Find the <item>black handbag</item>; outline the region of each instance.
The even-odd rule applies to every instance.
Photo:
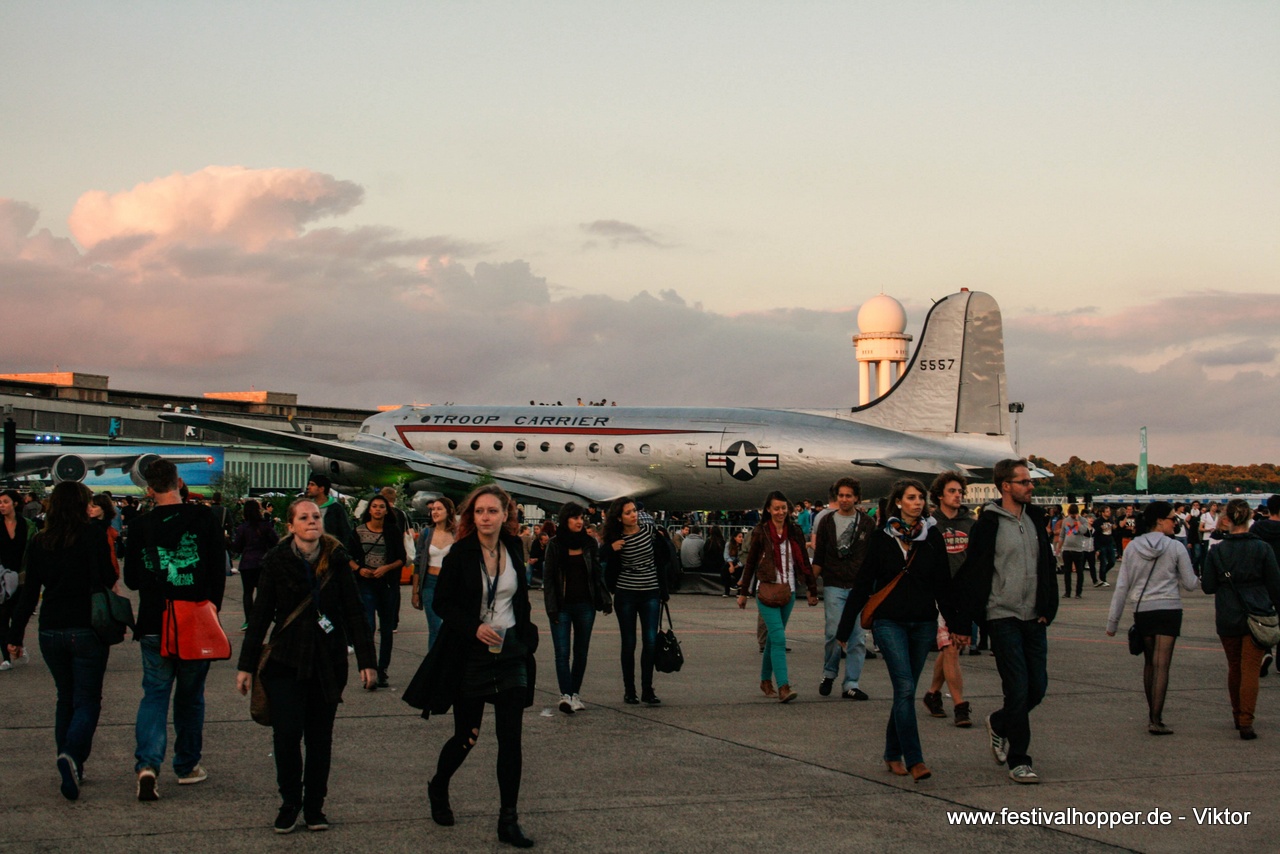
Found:
[[[660,672],[667,673],[677,672],[683,667],[684,659],[680,644],[676,637],[672,628],[669,606],[664,602],[661,606],[666,616],[668,628],[664,631],[660,630],[657,635],[654,651],[654,668]]]
[[[104,645],[114,645],[123,641],[127,630],[135,628],[132,604],[128,599],[107,588],[104,588],[90,595],[91,608],[90,619],[91,627]]]
[[[1129,651],[1131,655],[1140,655],[1144,653],[1145,649],[1144,637],[1139,632],[1136,623],[1137,609],[1141,601],[1154,570],[1155,564],[1153,560],[1152,566],[1134,607],[1134,624],[1131,625],[1128,632],[1128,641]]]

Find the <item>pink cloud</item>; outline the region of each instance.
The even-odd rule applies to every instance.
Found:
[[[304,225],[321,217],[343,214],[360,203],[364,191],[359,185],[306,169],[250,169],[239,166],[210,166],[190,174],[179,173],[140,184],[130,190],[111,194],[101,191],[89,191],[79,198],[68,220],[73,236],[87,249],[107,241],[149,235],[159,244],[220,242],[232,244],[248,251],[258,251],[274,241],[298,237]]]

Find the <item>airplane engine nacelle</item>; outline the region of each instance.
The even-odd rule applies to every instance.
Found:
[[[88,471],[87,463],[80,457],[73,454],[65,454],[58,457],[51,466],[52,479],[55,484],[66,481],[77,482],[82,482]]]
[[[129,472],[130,479],[134,485],[145,489],[146,485],[145,473],[151,464],[161,459],[161,456],[157,454],[145,454],[138,457],[134,462]]]
[[[338,460],[312,455],[308,461],[313,472],[328,476],[337,488],[360,488],[379,485],[374,474],[359,466]]]

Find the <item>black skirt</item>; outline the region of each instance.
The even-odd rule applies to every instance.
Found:
[[[470,699],[492,696],[512,689],[523,689],[527,687],[527,674],[526,667],[527,647],[517,638],[514,629],[507,632],[502,650],[497,654],[489,652],[488,648],[478,644],[472,645],[466,664],[461,689],[461,696]]]
[[[1135,614],[1135,623],[1139,634],[1145,637],[1159,635],[1175,637],[1179,637],[1183,613],[1182,609],[1162,609],[1149,611],[1140,611]]]

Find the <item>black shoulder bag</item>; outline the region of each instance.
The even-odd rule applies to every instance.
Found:
[[[664,631],[660,630],[657,635],[654,651],[654,668],[660,672],[667,673],[677,672],[683,667],[684,659],[680,644],[674,633],[668,604],[664,602],[661,607],[666,616],[668,628]]]

